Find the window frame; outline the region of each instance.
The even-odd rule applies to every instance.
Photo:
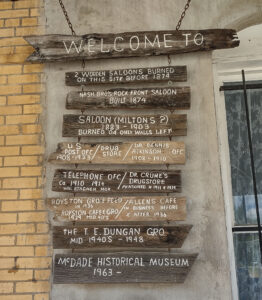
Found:
[[[228,246],[228,250],[230,262],[230,267],[232,287],[232,296],[234,300],[239,300],[236,267],[232,229],[238,226],[234,226],[234,212],[232,190],[231,174],[230,157],[228,137],[226,114],[225,99],[224,92],[220,92],[219,89],[224,83],[233,82],[242,82],[242,77],[241,70],[245,69],[246,81],[256,81],[262,79],[262,60],[254,60],[250,61],[244,57],[237,61],[234,59],[227,59],[226,62],[223,58],[213,59],[213,68],[214,86],[215,104],[217,131],[219,150],[220,163],[224,201],[226,218],[226,222]],[[250,233],[252,231],[240,231],[244,233],[246,232]]]

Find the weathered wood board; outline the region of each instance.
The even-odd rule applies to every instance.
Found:
[[[183,221],[186,219],[186,201],[185,197],[159,196],[154,196],[124,197],[83,197],[61,198],[51,198],[47,199],[47,205],[54,213],[54,220],[65,222],[72,221],[86,222],[115,221],[123,221],[127,222],[132,221]]]
[[[51,154],[49,157],[49,162],[56,164],[132,164],[185,164],[185,145],[183,142],[163,141],[139,141],[137,142],[126,142],[104,143],[79,143],[69,142],[59,143],[56,152]]]
[[[96,115],[87,114],[83,115],[63,115],[63,137],[124,137],[128,136],[137,137],[151,136],[154,137],[158,136],[162,137],[171,136],[183,136],[187,134],[187,115],[181,114],[169,114],[147,115],[104,115],[98,114]]]
[[[122,88],[97,91],[88,90],[88,91],[71,92],[67,95],[66,106],[67,109],[79,109],[81,110],[92,109],[156,109],[184,110],[190,108],[190,87],[157,87],[155,88],[140,88],[132,89]]]
[[[152,56],[184,53],[200,51],[208,51],[216,49],[220,49],[237,47],[239,43],[236,31],[231,29],[210,29],[206,30],[183,30],[153,31],[130,32],[101,34],[94,33],[80,36],[64,35],[55,35],[27,36],[23,38],[37,50],[27,58],[27,61],[35,62],[80,60],[84,59],[88,60],[102,58],[132,57],[145,56]]]
[[[146,283],[182,283],[184,282],[196,259],[198,254],[194,253],[179,253],[135,252],[112,253],[102,254],[98,253],[86,254],[59,254],[55,255],[54,264],[54,284],[73,284],[96,283],[137,283],[141,282]]]
[[[59,192],[86,193],[162,193],[181,192],[181,171],[140,170],[104,170],[106,171],[98,170],[74,170],[56,169],[52,185],[52,190]]]
[[[193,225],[181,225],[170,226],[142,225],[107,225],[87,226],[89,225],[81,226],[53,226],[53,249],[76,249],[99,248],[116,248],[120,247],[137,248],[143,247],[154,248],[181,248],[192,226]]]
[[[160,67],[155,67],[141,68],[129,69],[107,70],[85,71],[66,72],[65,77],[65,82],[67,86],[75,86],[101,84],[110,84],[145,83],[168,82],[166,81],[182,82],[187,81],[187,70],[186,66],[164,66]]]

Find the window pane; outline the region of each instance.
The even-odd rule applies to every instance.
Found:
[[[262,296],[262,270],[260,262],[260,255],[258,235],[257,233],[234,233],[234,243],[236,263],[239,294],[239,300],[261,300]]]
[[[231,173],[235,218],[235,225],[257,224],[253,186],[248,139],[247,127],[245,111],[243,91],[226,91],[225,96],[228,134],[230,153]],[[256,90],[248,90],[248,101],[249,105],[253,148],[255,165],[260,212],[262,217],[262,131],[262,90]]]

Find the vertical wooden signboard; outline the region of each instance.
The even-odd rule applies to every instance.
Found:
[[[172,195],[182,191],[181,170],[166,170],[134,167],[135,165],[184,164],[186,156],[184,142],[172,141],[171,137],[187,135],[187,116],[173,111],[190,109],[190,87],[181,85],[176,87],[160,86],[169,81],[182,83],[187,81],[187,66],[172,66],[116,69],[112,70],[89,70],[69,72],[65,73],[65,85],[70,86],[83,86],[107,84],[130,84],[128,88],[109,88],[101,90],[92,89],[68,92],[65,109],[81,110],[81,113],[63,115],[63,137],[79,138],[72,141],[60,142],[56,151],[50,155],[49,160],[53,164],[70,165],[68,169],[56,169],[52,184],[52,191],[67,193],[64,197],[56,197],[48,199],[48,206],[53,211],[55,220],[64,222],[62,226],[53,226],[53,243],[54,249],[92,250],[92,253],[57,254],[54,260],[54,283],[109,283],[168,282],[183,283],[197,256],[195,253],[135,252],[136,248],[155,249],[181,248],[193,225],[177,224],[162,225],[154,221],[181,221],[186,219],[186,198]],[[239,43],[235,30],[212,29],[204,30],[129,32],[114,34],[91,34],[80,36],[52,35],[27,37],[28,41],[36,50],[27,61],[54,61],[159,55],[165,55],[236,47]],[[136,137],[127,142],[89,142],[79,143],[81,138],[95,137]],[[97,165],[108,164],[112,165],[121,164],[133,165],[133,168],[73,169],[74,164]],[[94,250],[121,248],[133,250],[129,252],[98,253]],[[143,113],[118,113],[118,109],[144,109]],[[159,87],[132,87],[132,84],[146,84],[159,83]],[[104,112],[92,113],[89,109],[99,109],[112,110],[109,114]],[[155,114],[148,111],[154,109],[170,110],[167,112]],[[153,137],[169,137],[170,141],[155,141]],[[153,138],[149,141],[145,140],[149,137]],[[68,193],[75,193],[71,197]],[[111,113],[114,108],[116,113]]]

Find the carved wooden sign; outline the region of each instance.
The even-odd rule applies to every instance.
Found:
[[[52,186],[52,191],[79,193],[162,193],[181,192],[181,171],[142,170],[104,170],[106,171],[98,170],[74,170],[56,169]]]
[[[192,226],[192,225],[159,226],[153,225],[105,225],[89,226],[53,226],[53,249],[75,249],[98,248],[108,248],[127,247],[138,248],[142,247],[165,248],[173,247],[174,248],[181,248]]]
[[[139,252],[123,252],[121,253],[110,253],[102,254],[98,253],[84,254],[59,254],[55,255],[54,266],[54,284],[61,284],[108,283],[136,283],[140,282],[147,283],[166,283],[170,282],[177,283],[183,283],[196,259],[197,253],[186,254],[181,253],[177,254],[173,253]]]
[[[24,37],[27,42],[37,50],[27,58],[27,61],[37,62],[73,60],[80,60],[84,59],[88,60],[102,58],[128,57],[149,56],[175,54],[202,51],[208,51],[216,49],[232,48],[239,46],[239,41],[235,30],[227,29],[211,29],[207,30],[182,30],[176,31],[172,30],[166,31],[154,31],[132,32],[100,34],[94,33],[80,36],[64,35],[53,35],[31,36]]]
[[[143,115],[132,115],[128,114],[122,115],[104,115],[98,114],[94,115],[88,114],[83,115],[64,115],[63,120],[63,137],[123,137],[130,136],[134,137],[149,136],[153,137],[160,136],[160,137],[167,136],[182,136],[187,134],[187,115],[181,114],[177,115],[173,114]]]
[[[54,220],[65,222],[72,221],[86,222],[113,221],[184,221],[186,218],[186,201],[185,197],[157,196],[121,197],[82,197],[60,198],[51,198],[47,199],[47,205],[54,213]]]
[[[141,88],[131,89],[123,88],[104,90],[71,92],[67,95],[66,106],[67,109],[78,109],[82,110],[91,109],[168,109],[172,110],[185,109],[190,109],[190,87],[157,87],[155,88]]]
[[[55,164],[164,164],[185,164],[185,145],[183,142],[155,141],[139,141],[137,142],[131,142],[99,143],[79,143],[69,142],[59,143],[56,152],[51,154],[48,161]]]
[[[73,86],[101,84],[138,83],[145,83],[162,82],[171,81],[180,82],[187,81],[187,70],[186,66],[164,66],[162,67],[154,67],[129,69],[109,70],[83,71],[67,72],[65,76],[65,81],[67,86]]]

